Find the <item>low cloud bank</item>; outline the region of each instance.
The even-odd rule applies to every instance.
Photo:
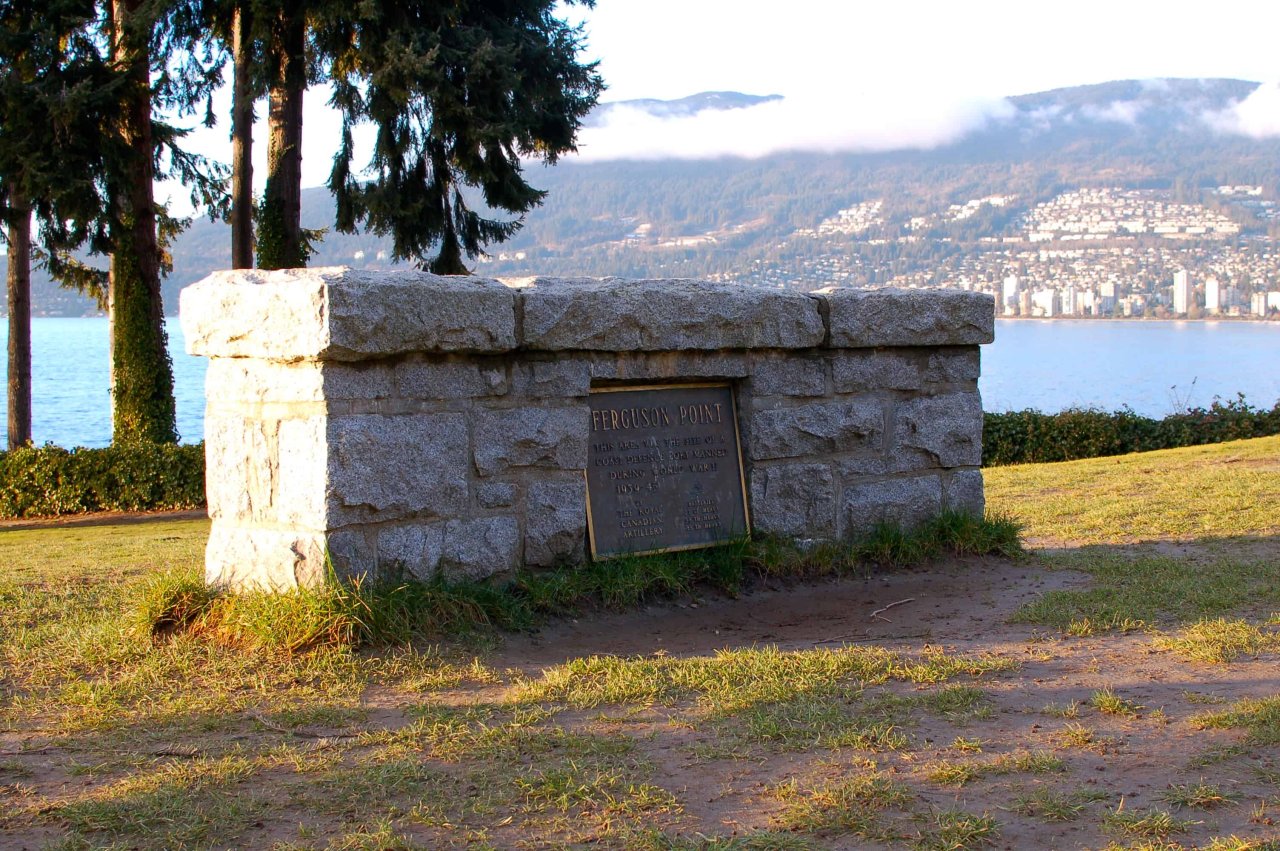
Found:
[[[1218,132],[1235,135],[1241,135],[1256,139],[1280,137],[1280,81],[1262,84],[1245,98],[1221,110],[1204,112],[1201,117],[1206,124]]]
[[[1145,121],[1149,110],[1168,105],[1169,80],[1143,81],[1144,95],[1073,109],[1061,103],[1022,112],[1005,98],[966,99],[935,93],[907,96],[892,93],[840,92],[821,97],[791,98],[730,110],[705,110],[693,115],[657,116],[640,107],[617,103],[604,112],[598,125],[585,128],[580,132],[578,161],[693,159],[724,157],[758,158],[782,152],[872,152],[934,148],[954,143],[973,131],[1002,126],[1024,134],[1050,131],[1057,123],[1081,121],[1137,126]],[[1205,96],[1181,98],[1173,105],[1186,115],[1186,130],[1197,124],[1222,134],[1262,139],[1280,137],[1280,82],[1262,84],[1248,96],[1219,109],[1208,109]]]
[[[908,100],[855,93],[812,101],[787,99],[734,110],[707,110],[687,117],[657,117],[635,107],[616,105],[610,109],[601,125],[584,129],[579,136],[579,161],[682,159],[701,159],[725,156],[757,158],[780,152],[866,152],[931,148],[954,142],[968,133],[1014,113],[1014,107],[1005,99],[957,100]]]

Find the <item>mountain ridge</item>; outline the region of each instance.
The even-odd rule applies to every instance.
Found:
[[[1259,89],[1260,83],[1223,78],[1113,81],[1010,96],[1012,112],[949,143],[928,149],[853,153],[778,153],[754,159],[724,157],[701,160],[563,162],[555,168],[531,167],[532,182],[549,193],[546,203],[526,216],[524,228],[509,243],[492,246],[489,261],[475,264],[477,274],[612,274],[636,277],[682,275],[745,278],[754,264],[788,262],[781,245],[798,229],[812,229],[848,206],[882,197],[887,226],[984,196],[1013,195],[1028,207],[1070,187],[1111,186],[1200,194],[1221,183],[1262,186],[1265,199],[1280,200],[1280,140],[1222,133],[1206,117],[1224,114]],[[889,280],[904,250],[917,265],[954,252],[954,247],[1009,234],[1020,209],[990,210],[942,229],[937,248],[904,248],[893,257],[871,236],[853,248],[868,264],[883,263],[884,269],[852,280],[870,284]],[[342,235],[332,231],[332,201],[323,187],[303,191],[304,226],[329,229],[312,264],[383,268],[393,265],[389,241],[372,234]],[[199,219],[177,238],[172,248],[174,271],[165,282],[164,297],[169,313],[176,310],[179,288],[230,262],[226,224]],[[685,119],[708,110],[745,109],[779,100],[781,96],[705,91],[672,101],[641,99],[603,104],[604,114],[623,105],[667,119]],[[33,301],[37,314],[76,315],[94,312],[87,300],[37,279]],[[1244,233],[1265,233],[1269,224],[1261,222]]]

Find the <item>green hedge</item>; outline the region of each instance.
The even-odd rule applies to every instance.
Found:
[[[1160,419],[1144,418],[1128,408],[1113,412],[1090,409],[1070,409],[1054,415],[1033,410],[985,414],[983,443],[983,466],[1025,463],[1055,462],[1220,442],[1280,434],[1280,401],[1270,410],[1251,407],[1242,394],[1230,401],[1215,400],[1209,408],[1194,408]]]
[[[197,508],[205,505],[203,444],[187,445],[138,443],[98,449],[79,448],[71,451],[52,445],[22,448],[0,453],[0,518],[23,518],[98,511],[134,511]]]

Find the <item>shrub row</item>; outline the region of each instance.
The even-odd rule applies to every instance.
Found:
[[[1143,417],[1126,407],[1116,412],[1087,409],[1070,409],[1054,415],[1033,410],[985,414],[983,445],[983,466],[1054,462],[1205,444],[1280,434],[1280,401],[1270,410],[1253,408],[1240,393],[1236,399],[1224,402],[1216,399],[1209,408],[1194,408],[1159,419]]]
[[[138,443],[96,449],[84,448],[69,450],[57,446],[25,447],[0,453],[0,518],[22,518],[99,511],[134,511],[196,508],[205,505],[203,444],[186,445]]]

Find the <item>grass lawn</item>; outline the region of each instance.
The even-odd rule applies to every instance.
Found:
[[[1082,545],[1280,535],[1280,435],[1252,440],[1052,464],[1015,465],[988,469],[984,474],[989,504],[1022,519],[1029,543]]]
[[[646,849],[1010,848],[1280,849],[1280,437],[1231,444],[986,472],[989,507],[1020,519],[1033,552],[1021,558],[961,557],[860,577],[801,584],[771,577],[737,599],[705,589],[650,608],[558,620],[533,633],[477,632],[461,638],[357,651],[340,644],[291,653],[285,645],[246,641],[244,632],[154,631],[145,614],[162,574],[200,566],[207,523],[187,521],[0,532],[0,848],[528,848],[597,846]]]

